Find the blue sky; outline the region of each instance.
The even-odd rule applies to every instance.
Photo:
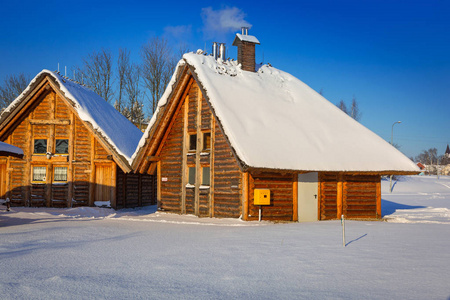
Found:
[[[81,64],[83,57],[92,52],[108,47],[116,57],[119,47],[128,47],[134,60],[138,61],[140,48],[152,36],[164,36],[176,46],[180,43],[188,44],[190,50],[205,49],[210,52],[212,41],[227,43],[229,57],[236,58],[236,50],[231,45],[239,23],[251,25],[250,34],[254,35],[262,42],[257,48],[257,61],[268,63],[294,75],[317,91],[322,90],[325,97],[333,103],[343,100],[350,104],[353,95],[358,100],[362,114],[361,123],[386,140],[390,140],[392,124],[397,120],[403,121],[394,127],[394,140],[407,156],[415,156],[425,149],[436,147],[441,155],[450,141],[450,17],[450,4],[446,1],[230,1],[223,2],[199,1],[82,1],[4,1],[0,6],[2,17],[0,21],[0,80],[4,81],[5,76],[22,72],[34,76],[44,68],[55,70],[60,62],[60,71]]]

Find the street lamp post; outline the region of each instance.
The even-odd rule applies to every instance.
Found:
[[[392,147],[394,145],[393,142],[393,133],[394,125],[399,124],[402,122],[400,121],[396,121],[398,122],[394,122],[392,125],[391,132],[391,143]],[[390,191],[392,194],[392,179],[393,175],[390,175]]]

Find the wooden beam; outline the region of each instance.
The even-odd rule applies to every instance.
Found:
[[[215,158],[215,120],[213,115],[211,113],[211,139],[210,144],[211,142],[210,163],[210,185],[209,206],[209,215],[210,217],[214,217],[214,208],[215,210],[214,201],[214,190],[215,186],[214,182],[215,174],[214,164]]]
[[[147,156],[146,160],[150,162],[156,162],[160,160],[162,158],[159,156]]]
[[[95,196],[96,183],[95,178],[96,175],[95,168],[94,158],[95,154],[95,139],[92,133],[89,133],[90,139],[91,148],[90,155],[90,167],[91,169],[89,187],[89,199],[88,203],[89,206],[93,206],[95,201],[96,201]]]
[[[161,163],[159,160],[157,163],[157,208],[160,209],[161,207]]]
[[[188,121],[189,95],[186,95],[184,99],[180,102],[184,102],[183,123],[183,130],[182,153],[182,158],[181,181],[181,192],[182,190],[181,199],[181,208],[180,210],[182,214],[186,214],[186,185],[188,182],[187,160],[188,146]]]
[[[340,219],[343,212],[343,174],[341,173],[338,174],[337,191],[337,218]]]
[[[317,194],[318,204],[317,210],[318,210],[318,219],[320,222],[321,218],[321,206],[322,192],[321,194],[322,188],[322,174],[320,171],[318,174],[318,190]]]
[[[115,209],[117,209],[116,196],[116,187],[117,169],[117,165],[113,162],[111,162],[111,180],[110,182],[111,186],[110,191],[111,189],[111,206]]]
[[[202,179],[202,170],[200,162],[200,154],[203,148],[203,141],[201,127],[201,116],[202,96],[200,90],[197,85],[196,91],[197,89],[197,99],[195,99],[197,104],[196,119],[196,131],[197,143],[196,147],[195,166],[196,170],[195,189],[194,213],[197,217],[199,214],[199,199],[200,187]]]
[[[30,124],[35,125],[69,125],[71,124],[70,122],[72,121],[63,119],[48,120],[30,119],[29,122]]]
[[[293,183],[292,187],[293,191],[293,216],[292,220],[294,221],[298,221],[298,174],[294,174],[293,177]]]
[[[376,216],[377,218],[381,218],[382,217],[381,204],[381,178],[380,176],[376,184]]]
[[[248,220],[249,208],[249,173],[247,172],[246,172],[242,173],[242,219],[246,221]]]
[[[68,177],[68,190],[67,205],[68,207],[72,207],[73,203],[72,204],[73,194],[73,183],[74,173],[73,169],[74,151],[75,142],[74,144],[75,134],[75,132],[74,113],[69,111],[70,120],[69,129],[69,156]]]

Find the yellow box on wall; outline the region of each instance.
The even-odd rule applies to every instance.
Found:
[[[270,190],[268,189],[255,189],[254,192],[254,205],[270,205]]]

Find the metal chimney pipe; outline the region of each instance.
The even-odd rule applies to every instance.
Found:
[[[224,61],[226,60],[225,56],[227,55],[225,54],[226,50],[225,43],[220,43],[219,50],[219,57]]]
[[[241,34],[244,35],[248,35],[248,29],[250,28],[246,27],[241,27]]]
[[[215,60],[217,60],[218,56],[218,47],[217,42],[213,42],[212,47],[212,53]]]

